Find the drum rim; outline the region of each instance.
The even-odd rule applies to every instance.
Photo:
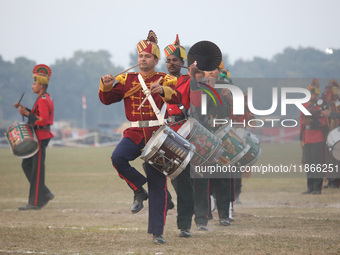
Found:
[[[39,150],[39,145],[38,145],[35,151],[27,155],[23,156],[19,156],[15,154],[14,153],[12,149],[13,156],[14,154],[17,158],[24,159],[29,158],[35,155]]]
[[[262,150],[259,146],[259,150],[257,154],[254,158],[254,159],[250,161],[250,162],[243,166],[250,166],[254,164],[258,161],[259,158],[262,153]]]
[[[172,174],[168,175],[167,176],[172,179],[176,178],[181,172],[182,174],[182,170],[183,172],[189,163],[190,165],[191,158],[193,157],[194,153],[194,151],[190,149],[188,154],[186,158],[185,158],[181,164]]]
[[[221,126],[215,133],[216,136],[218,137],[219,134],[223,133],[223,136],[222,137],[232,129],[231,124],[225,124]],[[221,138],[220,136],[219,138]],[[225,127],[226,126],[228,127]]]
[[[334,148],[335,146],[340,143],[340,140],[338,141],[331,146],[328,147],[331,147],[331,154],[336,160],[340,161],[340,157],[335,157],[334,152],[333,154]]]

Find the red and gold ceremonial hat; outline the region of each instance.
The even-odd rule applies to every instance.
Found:
[[[187,60],[187,56],[184,47],[183,48],[180,44],[180,41],[177,33],[176,38],[176,39],[173,44],[168,45],[164,50],[166,57],[168,57],[170,55],[174,55],[182,59]]]
[[[156,34],[155,35],[154,31],[150,30],[148,36],[146,40],[144,40],[140,41],[137,45],[137,50],[139,55],[142,51],[144,51],[150,53],[154,55],[159,59],[160,59],[160,50],[157,44],[158,42],[158,40]]]
[[[320,94],[320,84],[319,82],[315,77],[312,81],[311,85],[308,85],[307,89],[312,93],[314,93],[318,95]]]
[[[34,82],[36,82],[40,84],[45,84],[46,86],[49,82],[52,72],[50,67],[46,65],[42,64],[38,64],[40,65],[36,65],[33,70],[33,76]]]

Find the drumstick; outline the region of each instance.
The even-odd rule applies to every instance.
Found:
[[[134,68],[138,66],[140,64],[137,64],[133,66],[113,76],[117,76],[126,72],[129,71],[129,70]]]
[[[24,91],[18,102],[18,106],[17,109],[19,107],[21,100],[22,100],[25,93]]]
[[[129,69],[126,69],[114,75],[113,74],[113,79],[110,80],[113,80],[115,79],[115,77],[128,71],[131,69],[136,68],[134,67],[139,66],[139,64],[137,64],[133,66],[128,68]],[[115,84],[112,84],[112,88],[114,85]]]
[[[139,111],[140,109],[151,94],[151,92],[149,93],[147,93],[146,96],[139,107],[138,108]],[[162,80],[163,76],[162,78],[161,76],[157,82],[158,83]]]
[[[188,69],[190,68],[186,66],[173,63],[169,63],[172,65],[174,65],[184,68]],[[198,69],[198,72],[204,73],[204,71]]]

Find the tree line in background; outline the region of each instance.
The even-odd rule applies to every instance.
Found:
[[[109,106],[105,106],[99,101],[98,94],[99,81],[101,76],[108,73],[115,74],[127,68],[111,62],[111,54],[107,51],[101,50],[96,52],[90,51],[76,51],[71,58],[58,60],[50,66],[52,70],[52,75],[48,91],[52,95],[55,105],[55,121],[63,120],[73,121],[81,128],[83,119],[82,96],[86,95],[86,127],[94,129],[103,124],[110,124],[118,127],[125,118],[124,106],[122,102]],[[258,109],[268,109],[272,103],[272,87],[289,87],[293,86],[306,88],[313,78],[319,78],[322,90],[330,80],[339,78],[340,62],[340,50],[333,50],[333,54],[327,54],[313,48],[286,48],[283,52],[276,55],[270,60],[257,57],[249,61],[237,60],[233,65],[229,64],[227,54],[223,55],[225,67],[230,70],[234,84],[244,90],[251,86],[254,91],[254,106]],[[22,120],[17,111],[13,106],[19,99],[22,93],[26,93],[21,103],[28,107],[32,107],[36,98],[31,89],[33,68],[37,63],[24,57],[15,58],[14,63],[6,61],[0,56],[0,119],[7,120]],[[163,58],[157,66],[157,71],[167,72],[165,61]],[[131,67],[137,63],[137,52],[129,54]],[[290,115],[299,115],[297,109],[293,109]],[[183,73],[188,72],[184,68]]]

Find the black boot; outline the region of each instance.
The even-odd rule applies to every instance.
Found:
[[[153,242],[156,244],[162,244],[166,243],[165,238],[164,240],[163,235],[159,235],[155,234],[153,236]]]
[[[148,195],[147,191],[143,188],[141,186],[141,188],[135,191],[134,192],[134,202],[132,203],[131,210],[132,213],[138,213],[144,207],[143,205],[143,201],[148,199]]]

